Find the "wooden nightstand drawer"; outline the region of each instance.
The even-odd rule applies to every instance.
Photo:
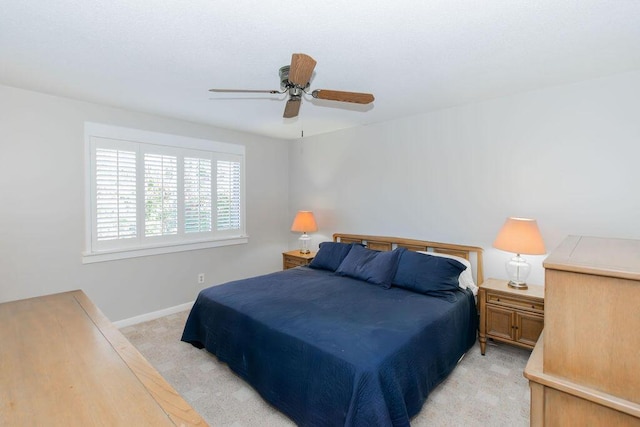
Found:
[[[521,309],[530,310],[535,312],[544,313],[544,302],[537,301],[520,298],[516,298],[508,296],[503,294],[495,293],[488,291],[486,304],[492,304]]]
[[[283,253],[283,270],[300,266],[304,266],[309,264],[315,256],[315,251],[308,254],[302,254],[299,250],[295,250]]]

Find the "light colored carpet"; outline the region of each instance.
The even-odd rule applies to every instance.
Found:
[[[199,350],[189,344],[179,341],[189,311],[179,313],[124,328],[120,330],[130,341],[180,394],[192,405],[211,426],[293,426],[293,422],[268,404],[246,383],[234,374],[230,369],[205,350]],[[529,351],[502,344],[488,345],[485,357],[481,355],[477,342],[448,378],[430,394],[421,411],[411,422],[412,426],[529,426],[529,384],[522,373],[530,354]]]

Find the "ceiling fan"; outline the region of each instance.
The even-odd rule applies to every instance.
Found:
[[[279,71],[281,90],[257,90],[235,89],[208,89],[212,92],[220,92],[227,93],[231,92],[244,93],[259,93],[282,94],[288,92],[289,96],[283,115],[284,118],[292,118],[298,116],[299,111],[303,94],[308,94],[308,90],[310,86],[310,80],[317,62],[311,57],[302,53],[294,53],[291,60],[291,64],[281,67]],[[374,95],[367,93],[350,92],[321,89],[316,89],[311,92],[312,97],[319,99],[362,104],[368,104],[374,101]]]

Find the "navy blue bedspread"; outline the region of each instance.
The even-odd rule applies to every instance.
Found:
[[[452,371],[459,359],[474,343],[476,338],[477,318],[473,294],[460,290],[456,303],[396,288],[386,289],[359,280],[338,276],[328,271],[299,267],[279,272],[211,287],[200,292],[186,323],[182,340],[211,352],[254,387],[265,399],[301,426],[407,426],[411,417],[419,412],[430,391]]]

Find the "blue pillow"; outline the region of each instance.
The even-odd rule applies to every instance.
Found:
[[[309,265],[310,268],[329,270],[333,272],[338,268],[351,249],[352,244],[336,242],[324,242],[319,245],[319,250],[318,252]]]
[[[466,269],[466,266],[456,260],[448,258],[431,256],[411,251],[405,250],[400,257],[397,270],[392,285],[423,294],[432,296],[443,297],[450,299],[459,287],[458,280],[461,272]]]
[[[362,280],[379,285],[387,289],[391,287],[392,280],[396,272],[401,251],[397,249],[392,251],[386,251],[382,252],[368,249],[358,245],[354,245],[349,252],[336,271],[337,275],[347,276]]]

